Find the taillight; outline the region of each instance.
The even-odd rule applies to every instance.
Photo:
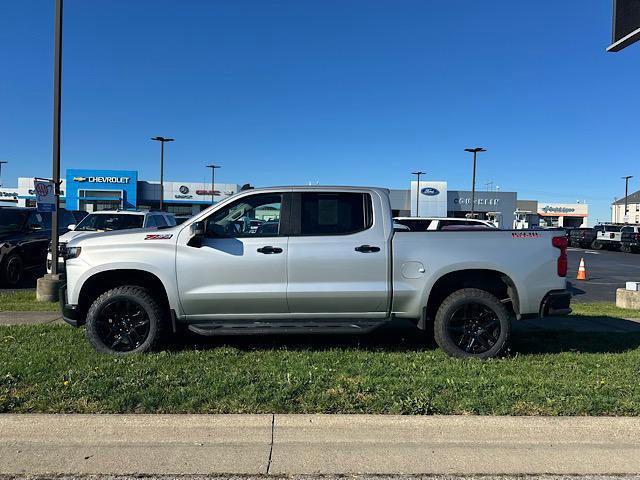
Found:
[[[561,277],[566,277],[567,273],[568,266],[567,249],[568,243],[566,237],[562,236],[552,238],[552,245],[560,250],[560,255],[557,260],[557,274]]]

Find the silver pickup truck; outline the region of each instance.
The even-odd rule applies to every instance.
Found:
[[[452,356],[486,358],[502,354],[509,344],[512,319],[570,313],[570,294],[566,289],[566,240],[560,231],[506,231],[498,230],[421,232],[395,229],[387,191],[379,188],[341,187],[282,187],[243,191],[207,209],[179,226],[154,231],[132,230],[94,234],[69,241],[65,253],[67,282],[61,293],[63,318],[74,327],[86,324],[87,338],[98,351],[119,354],[147,351],[156,345],[161,336],[185,328],[200,335],[367,332],[396,318],[410,319],[421,329],[433,328],[438,345]],[[251,224],[260,219],[257,230]]]

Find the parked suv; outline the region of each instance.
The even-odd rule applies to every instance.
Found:
[[[51,213],[39,213],[35,208],[13,207],[0,207],[0,283],[6,286],[17,286],[22,280],[27,271],[36,274],[44,272],[46,263],[47,251],[51,235]],[[76,222],[75,217],[68,211],[60,208],[59,217],[59,234],[67,233],[69,227]]]
[[[613,249],[621,248],[621,231],[624,225],[616,224],[602,224],[594,226],[594,229],[596,236],[591,245],[591,249],[600,250],[604,248]]]
[[[147,228],[170,227],[175,226],[176,222],[173,214],[164,212],[123,210],[101,210],[89,214],[81,221],[76,225],[69,225],[69,231],[59,238],[59,246],[60,254],[58,259],[59,265],[59,272],[64,271],[63,253],[67,243],[72,239],[78,236],[99,232],[140,228]],[[47,256],[47,272],[51,272],[52,253],[50,247]]]
[[[621,229],[621,251],[629,253],[636,253],[640,251],[640,226],[635,226],[627,225]]]

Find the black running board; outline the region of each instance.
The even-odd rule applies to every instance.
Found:
[[[227,335],[285,334],[337,334],[367,333],[388,322],[388,320],[338,321],[305,321],[301,320],[284,322],[280,321],[268,322],[236,322],[224,321],[195,323],[188,326],[189,330],[197,334],[206,336]]]

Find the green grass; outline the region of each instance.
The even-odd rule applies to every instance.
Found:
[[[204,340],[187,337],[176,341],[161,352],[123,357],[96,354],[85,340],[83,330],[61,325],[3,327],[0,331],[0,412],[28,412],[263,413],[374,413],[399,414],[596,415],[640,415],[640,334],[581,334],[564,332],[515,334],[513,353],[507,358],[485,361],[451,359],[416,335],[415,330],[389,330],[362,337],[271,337]]]
[[[59,307],[57,303],[45,302],[36,302],[36,295],[34,291],[18,291],[20,292],[4,293],[0,293],[0,312],[5,311],[56,311]]]
[[[574,315],[585,316],[606,316],[618,318],[640,318],[640,310],[623,309],[616,307],[614,303],[608,303],[602,302],[600,303],[573,303],[571,306]]]

